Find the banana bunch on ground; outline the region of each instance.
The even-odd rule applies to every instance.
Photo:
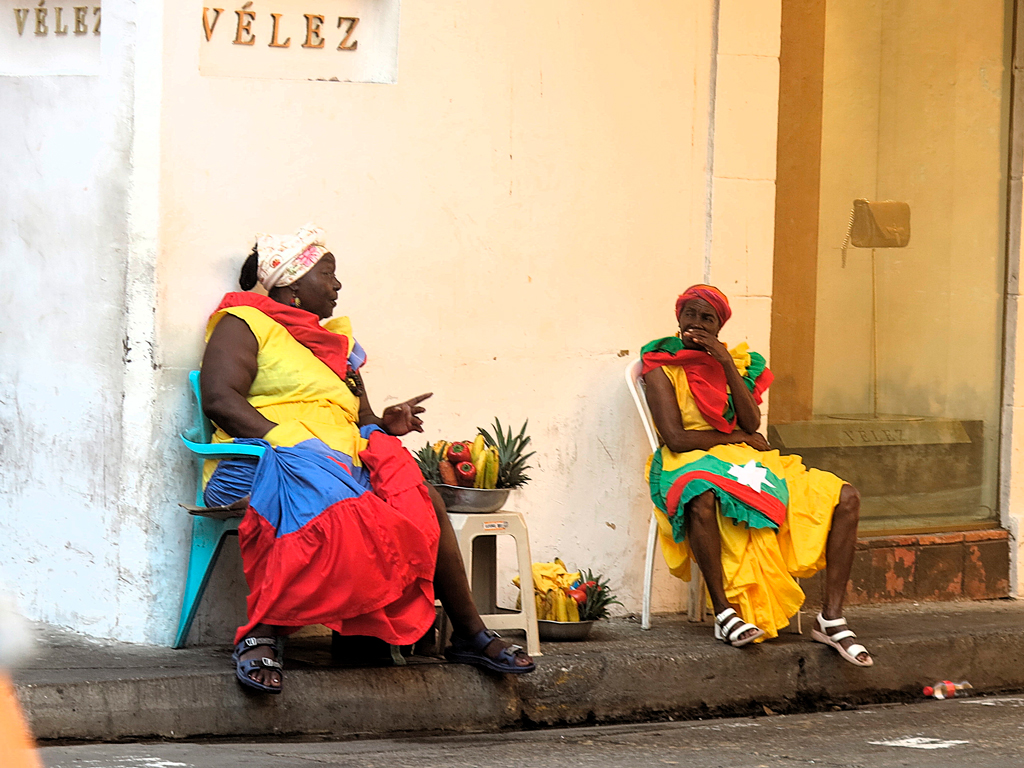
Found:
[[[573,584],[579,581],[580,572],[569,572],[561,558],[556,558],[551,563],[533,563],[532,568],[534,587],[534,597],[538,620],[545,620],[565,622],[579,622],[580,618],[578,603],[569,594]]]
[[[545,620],[563,622],[580,622],[579,604],[562,589],[551,589],[543,597],[535,592],[534,596],[538,620]]]
[[[532,572],[534,584],[534,598],[538,620],[574,622],[605,618],[608,614],[608,605],[621,604],[610,591],[607,580],[589,570],[584,574],[580,571],[570,572],[558,557],[551,563],[532,563]],[[520,586],[519,576],[513,578],[513,585]]]
[[[473,441],[450,442],[442,440],[436,442],[431,448],[438,458],[437,469],[441,483],[466,487],[492,489],[496,487],[500,464],[498,448],[487,445],[483,436],[479,434]]]
[[[532,570],[534,589],[534,599],[538,619],[563,622],[580,621],[579,604],[569,594],[573,584],[579,581],[581,575],[578,571],[570,572],[558,557],[553,562],[532,564]],[[518,576],[513,579],[515,586],[520,586]]]

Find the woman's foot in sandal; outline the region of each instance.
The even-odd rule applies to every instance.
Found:
[[[813,640],[830,646],[837,650],[842,658],[857,666],[864,667],[869,667],[873,665],[873,659],[863,645],[855,642],[856,634],[849,630],[846,619],[842,617],[830,620],[824,618],[823,614],[819,613],[816,618],[817,627],[812,629],[811,634]]]
[[[468,638],[452,635],[451,645],[445,652],[445,658],[452,662],[472,664],[497,672],[512,674],[522,674],[534,671],[536,666],[532,659],[521,646],[508,644],[494,631],[485,629]]]
[[[236,676],[240,683],[247,687],[264,693],[279,694],[282,689],[283,667],[278,658],[278,639],[274,637],[252,635],[245,638],[236,645],[232,656],[236,669]]]
[[[734,647],[741,647],[765,635],[764,631],[752,624],[743,621],[733,608],[729,607],[716,615],[714,625],[714,634],[716,639]]]

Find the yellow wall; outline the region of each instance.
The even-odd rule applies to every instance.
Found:
[[[986,506],[994,507],[1002,357],[1002,294],[1004,285],[1006,114],[1009,96],[1004,49],[1004,4],[1001,0],[962,0],[940,4],[918,0],[880,1],[831,0],[827,5],[821,172],[814,404],[816,414],[870,413],[873,407],[871,386],[872,287],[871,250],[849,249],[845,270],[840,257],[853,198],[910,202],[912,231],[909,248],[876,250],[878,404],[880,412],[986,420]]]
[[[912,236],[908,249],[877,250],[878,352],[882,412],[995,419],[999,391],[1001,308],[1004,251],[1005,139],[1002,133],[1008,96],[1003,57],[1004,3],[999,0],[963,0],[939,5],[921,0],[895,2],[832,0],[827,12],[818,277],[815,409],[818,413],[870,412],[871,251],[851,248],[843,270],[840,255],[853,198],[904,200],[911,204]]]

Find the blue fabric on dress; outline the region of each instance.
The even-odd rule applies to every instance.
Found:
[[[368,469],[362,466],[355,467],[351,457],[343,452],[331,448],[319,439],[309,439],[293,447],[272,448],[265,440],[250,438],[237,438],[232,441],[239,444],[261,445],[270,448],[260,459],[250,458],[228,459],[219,462],[204,491],[204,503],[208,506],[219,506],[231,504],[241,498],[251,495],[260,465],[269,454],[286,452],[297,462],[311,461],[326,470],[328,475],[327,482],[336,475],[335,467],[344,474],[346,486],[351,480],[353,491],[359,488],[359,493],[371,489]],[[384,431],[375,425],[368,425],[360,429],[361,436],[366,440],[375,431]],[[301,477],[292,477],[299,487],[305,484]],[[272,457],[268,463],[277,464],[278,460]],[[264,508],[257,506],[262,515]]]
[[[203,495],[205,505],[209,507],[226,506],[244,497],[249,495],[258,462],[258,458],[221,459],[208,482]]]
[[[353,371],[358,371],[363,365],[367,358],[367,354],[358,341],[353,338],[353,347],[348,357],[348,363]]]

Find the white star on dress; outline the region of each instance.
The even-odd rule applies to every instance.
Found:
[[[744,465],[734,465],[728,470],[728,474],[734,476],[740,484],[747,486],[759,493],[762,491],[761,485],[766,485],[771,488],[775,488],[767,479],[767,474],[768,470],[762,466],[758,466],[756,461],[750,460]]]

